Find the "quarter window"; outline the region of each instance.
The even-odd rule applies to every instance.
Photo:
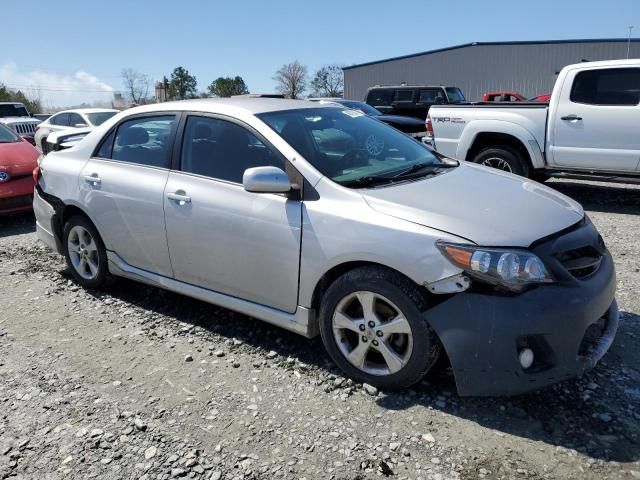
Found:
[[[265,144],[255,135],[245,128],[235,123],[215,118],[208,117],[190,116],[187,120],[185,127],[181,156],[181,170],[187,172],[236,183],[242,183],[242,179],[245,169],[261,166],[275,166],[284,170],[284,162],[282,157]]]
[[[86,124],[86,121],[78,114],[74,113],[70,113],[69,116],[69,124],[70,126],[74,126],[78,124]]]
[[[602,69],[579,72],[575,77],[570,96],[571,102],[597,105],[626,105],[631,106],[640,104],[640,68],[617,68],[615,69]]]
[[[392,91],[383,89],[377,89],[369,91],[367,98],[367,103],[372,106],[376,107],[381,106],[389,106],[391,103]]]
[[[171,135],[175,122],[175,115],[156,116],[136,118],[120,123],[115,134],[111,133],[104,139],[96,154],[99,157],[154,167],[163,167],[168,164],[171,142]]]
[[[401,89],[403,90],[396,90],[394,96],[394,101],[397,102],[411,102],[413,99],[413,90]]]

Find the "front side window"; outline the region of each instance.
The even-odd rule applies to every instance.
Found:
[[[431,104],[442,103],[444,99],[443,93],[441,89],[437,89],[431,88],[433,89],[421,89],[419,92],[419,103],[426,103]]]
[[[263,166],[275,166],[284,170],[284,162],[281,156],[276,153],[252,132],[238,124],[224,120],[210,117],[190,116],[187,120],[184,131],[181,155],[181,170],[186,172],[235,183],[242,183],[244,171],[249,168]]]
[[[448,97],[449,103],[462,103],[466,101],[466,100],[462,92],[459,88],[455,87],[446,87],[445,89]]]
[[[614,69],[599,69],[579,72],[575,77],[570,96],[571,102],[595,105],[622,105],[632,106],[640,104],[640,68],[616,68]]]
[[[122,122],[117,128],[115,135],[109,134],[103,141],[97,152],[97,156],[125,162],[154,167],[163,167],[168,164],[171,147],[171,134],[176,121],[174,115],[162,115],[136,118]]]
[[[92,125],[97,126],[101,125],[107,120],[114,116],[117,112],[96,112],[94,113],[87,113],[86,115]]]
[[[393,175],[400,175],[415,168],[446,167],[440,159],[426,147],[399,131],[375,119],[354,110],[335,108],[313,108],[265,113],[257,115],[318,170],[336,182],[348,186],[366,186],[368,178],[377,181],[399,179]]]
[[[79,114],[75,113],[70,113],[69,116],[69,122],[70,126],[74,126],[81,124],[85,124],[86,126],[86,121]]]

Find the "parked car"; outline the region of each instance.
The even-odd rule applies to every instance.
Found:
[[[485,165],[522,175],[543,179],[549,175],[636,181],[640,176],[640,137],[636,129],[640,122],[640,59],[581,63],[563,68],[559,75],[548,105],[540,103],[464,105],[434,106],[429,115],[434,133],[435,148],[444,155]]]
[[[38,153],[36,149],[11,129],[0,123],[0,214],[14,213],[22,211],[27,211],[32,209],[33,194],[35,182],[33,172],[37,165]]]
[[[552,189],[496,170],[447,159],[385,124],[354,110],[301,101],[265,99],[202,99],[135,107],[110,119],[70,149],[49,153],[42,161],[34,200],[38,237],[65,257],[74,279],[85,288],[101,287],[109,274],[134,279],[229,308],[307,336],[320,335],[329,355],[348,376],[386,390],[406,387],[419,381],[445,351],[452,366],[458,390],[463,395],[516,394],[561,381],[594,366],[612,343],[617,325],[614,263],[598,233],[578,203]]]
[[[503,91],[499,92],[488,92],[483,95],[482,102],[519,102],[526,101],[526,98],[519,94],[515,92],[508,92]]]
[[[530,99],[529,98],[529,102],[539,102],[548,103],[550,100],[551,96],[550,92],[546,94],[542,94],[537,96]]]
[[[310,98],[307,100],[321,103],[332,104],[358,110],[399,130],[416,139],[421,141],[426,135],[425,123],[417,118],[397,115],[385,115],[373,107],[364,102],[339,98]]]
[[[100,125],[113,116],[118,113],[118,110],[110,109],[88,108],[67,110],[56,113],[39,125],[35,133],[35,145],[43,153],[43,146],[49,134],[56,131],[65,130],[71,128],[94,128]]]
[[[466,102],[462,91],[456,87],[407,85],[397,86],[377,86],[369,88],[365,100],[365,102],[384,114],[388,114],[414,117],[424,121],[431,106],[435,105],[452,104]]]
[[[0,124],[4,124],[15,131],[19,135],[33,145],[35,144],[34,139],[34,135],[36,128],[41,121],[33,117],[24,104],[17,102],[0,102]]]

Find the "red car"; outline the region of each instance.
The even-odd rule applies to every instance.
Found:
[[[35,182],[33,173],[36,167],[39,153],[35,148],[10,129],[0,123],[0,214],[13,213],[31,210]]]
[[[521,102],[526,101],[525,97],[515,92],[503,91],[498,92],[488,92],[483,95],[482,102]]]
[[[537,96],[530,99],[528,100],[531,102],[540,102],[547,103],[550,101],[551,93],[546,93],[548,94],[542,94]]]

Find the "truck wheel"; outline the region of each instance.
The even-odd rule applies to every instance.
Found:
[[[516,150],[506,147],[491,147],[480,151],[472,160],[475,163],[505,171],[525,177],[529,177],[529,167],[527,163]]]
[[[411,281],[390,270],[376,267],[362,267],[342,275],[330,286],[323,297],[319,314],[321,338],[331,358],[349,377],[382,389],[390,390],[406,388],[420,381],[437,360],[440,350],[439,339],[421,315],[427,306],[425,301]]]
[[[98,232],[91,222],[83,216],[75,215],[65,223],[63,234],[63,245],[65,258],[73,276],[80,285],[86,288],[98,288],[105,284],[108,272],[106,250]]]

